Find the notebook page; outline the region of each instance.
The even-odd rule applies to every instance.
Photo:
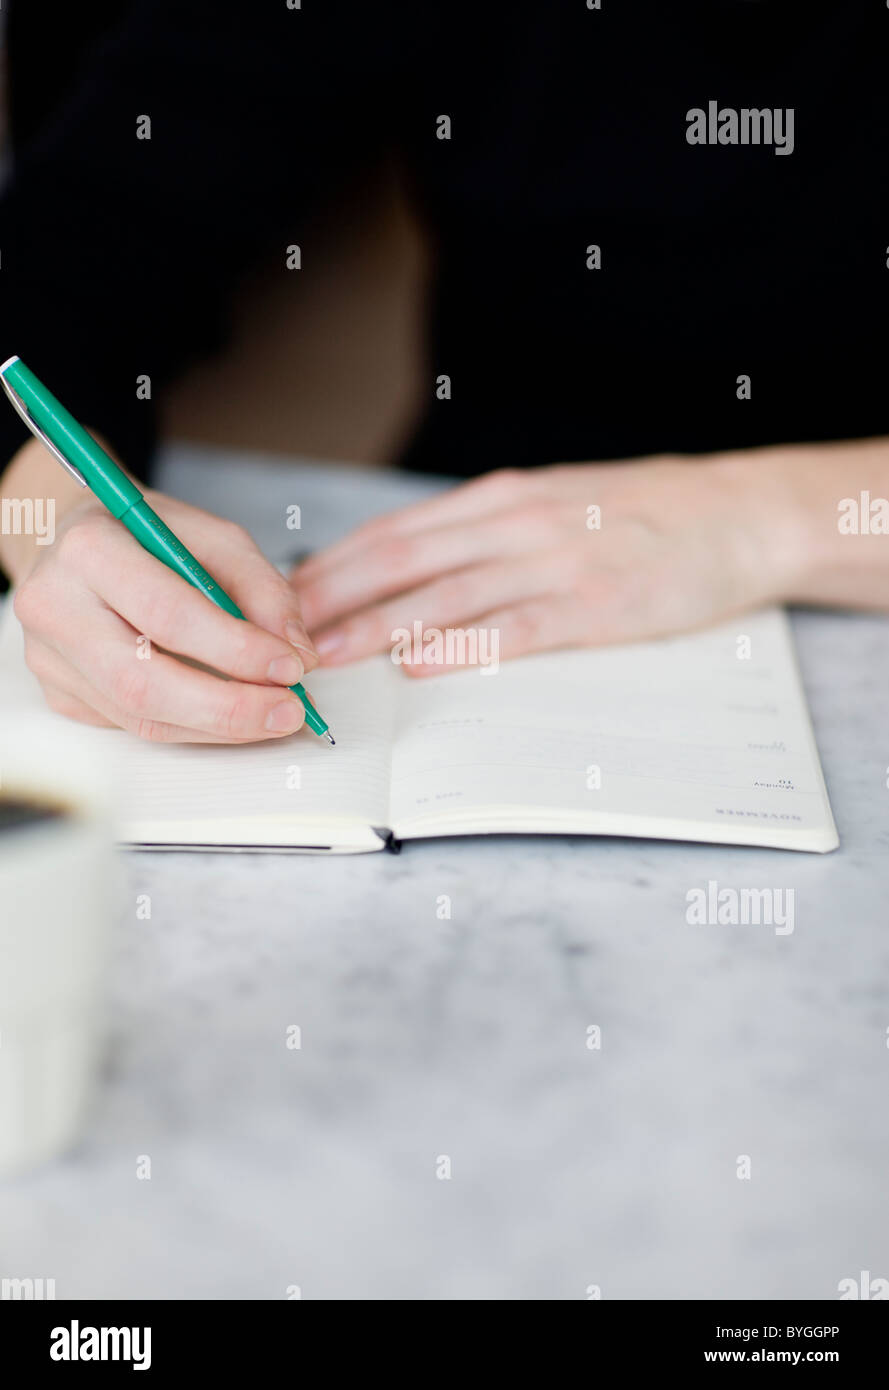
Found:
[[[307,683],[336,740],[335,748],[306,730],[285,739],[237,746],[201,745],[146,745],[127,736],[120,758],[122,778],[122,839],[131,843],[184,842],[177,834],[179,827],[188,836],[196,826],[203,843],[307,844],[339,839],[329,828],[336,823],[364,828],[387,826],[392,700],[389,691],[392,676],[383,663],[365,662],[346,671],[310,674]]]
[[[837,842],[784,613],[770,609],[701,633],[615,648],[543,655],[503,664],[495,674],[466,671],[413,683],[399,694],[399,730],[394,744],[391,793],[393,829],[399,837],[488,829],[555,828],[762,844],[787,843],[789,847],[829,849]]]
[[[119,841],[128,844],[285,845],[338,842],[341,837],[330,833],[330,824],[361,828],[372,845],[369,827],[387,825],[391,726],[393,709],[392,688],[400,678],[388,661],[365,662],[340,672],[311,673],[307,683],[337,742],[336,748],[305,730],[285,739],[234,746],[147,743],[123,731],[78,727],[78,737],[93,742],[103,754],[113,744]],[[16,709],[44,706],[39,685],[24,664],[21,627],[6,603],[0,633],[0,720],[14,719]]]

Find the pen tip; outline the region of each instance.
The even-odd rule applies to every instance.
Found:
[[[325,736],[329,742],[331,746],[335,746],[335,741],[329,731],[325,731]]]

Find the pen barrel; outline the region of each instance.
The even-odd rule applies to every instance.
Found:
[[[217,606],[237,618],[243,618],[244,614],[194,556],[182,543],[144,499],[140,498],[121,518],[133,536],[144,548],[206,596]]]
[[[52,443],[80,473],[95,496],[119,519],[141,500],[142,495],[137,486],[88,432],[20,359],[10,362],[2,375],[17,394],[37,425]]]
[[[327,731],[329,727],[327,723],[314,707],[302,683],[299,683],[289,688],[298,696],[304,707],[306,724],[316,735],[323,736]]]

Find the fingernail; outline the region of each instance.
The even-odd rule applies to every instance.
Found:
[[[302,624],[295,620],[288,620],[285,625],[285,635],[292,645],[312,655],[318,654]]]
[[[343,633],[333,632],[322,636],[316,641],[316,650],[321,659],[340,653],[345,649],[346,643]]]
[[[305,712],[301,703],[295,698],[276,705],[270,712],[265,723],[266,730],[274,732],[293,732],[300,727],[304,721]]]
[[[305,671],[304,665],[296,655],[287,655],[274,658],[268,666],[267,677],[272,683],[290,687],[300,681]]]

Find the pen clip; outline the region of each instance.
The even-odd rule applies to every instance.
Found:
[[[24,402],[6,378],[4,374],[0,371],[0,381],[11,403],[28,428],[44,445],[80,486],[86,487],[87,483],[85,478],[77,468],[67,459],[50,439],[28,410]]]

